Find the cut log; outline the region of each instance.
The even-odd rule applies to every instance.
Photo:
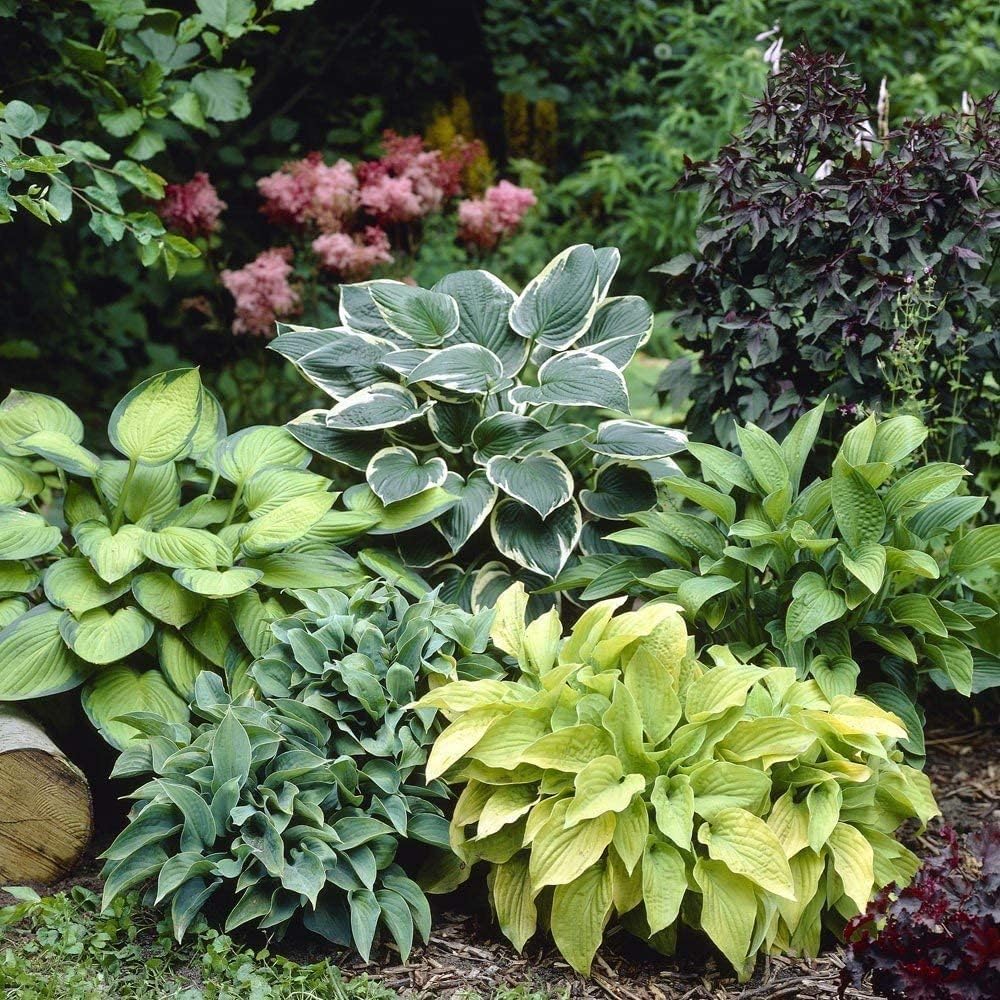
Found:
[[[13,705],[0,703],[0,884],[49,884],[66,874],[78,861],[90,839],[93,822],[92,803],[88,784],[82,772],[72,764],[29,715]]]

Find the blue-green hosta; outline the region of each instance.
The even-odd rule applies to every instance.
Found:
[[[251,922],[266,931],[282,933],[295,918],[336,944],[355,947],[367,960],[379,926],[395,940],[405,960],[416,930],[426,941],[431,915],[424,895],[403,868],[421,860],[429,846],[448,850],[448,825],[440,808],[449,795],[442,782],[424,780],[423,768],[432,739],[440,729],[434,709],[407,707],[433,684],[463,678],[497,678],[502,668],[487,652],[490,615],[473,617],[426,595],[413,604],[392,588],[373,582],[351,597],[329,590],[301,595],[306,607],[296,616],[272,624],[277,643],[251,669],[262,695],[231,702],[218,677],[205,673],[196,682],[195,711],[208,721],[193,727],[143,716],[132,721],[150,737],[124,750],[115,773],[121,776],[153,775],[132,797],[137,799],[128,826],[107,851],[105,902],[136,884],[156,878],[155,903],[167,905],[177,939],[209,898],[219,890],[229,902],[226,930]]]
[[[225,670],[235,691],[242,689],[249,660],[265,651],[261,644],[269,622],[299,606],[281,594],[287,588],[362,584],[368,575],[335,545],[375,525],[376,514],[331,509],[337,498],[329,480],[308,470],[312,455],[282,427],[257,426],[229,434],[217,401],[201,384],[197,370],[187,369],[156,375],[129,393],[113,411],[107,433],[120,458],[103,459],[83,445],[83,425],[70,409],[53,397],[14,390],[0,406],[0,701],[39,698],[82,686],[82,704],[106,740],[120,747],[134,732],[115,718],[134,711],[154,711],[176,721],[184,720],[195,677],[205,668]]]
[[[597,556],[568,569],[555,585],[585,586],[584,597],[607,596],[609,592],[668,597],[680,604],[700,643],[726,642],[737,654],[753,660],[766,645],[783,664],[815,679],[826,696],[853,693],[860,678],[873,698],[905,719],[912,735],[906,749],[918,757],[923,751],[920,714],[913,703],[927,680],[968,695],[1000,683],[1000,635],[990,583],[1000,565],[1000,525],[965,528],[986,502],[983,497],[958,495],[969,472],[949,462],[914,466],[911,455],[925,440],[928,430],[912,415],[878,421],[873,415],[846,434],[827,477],[803,483],[823,413],[823,404],[803,415],[781,445],[754,425],[738,428],[740,455],[705,443],[688,446],[701,469],[698,478],[674,477],[664,482],[660,508],[632,516],[637,525],[612,535],[616,541],[643,547],[640,557]]]
[[[453,273],[428,290],[384,279],[341,287],[340,326],[329,330],[290,328],[270,344],[336,403],[331,409],[309,411],[287,425],[297,439],[343,466],[357,483],[344,494],[347,507],[379,518],[372,534],[391,535],[407,565],[420,568],[437,567],[454,597],[467,606],[489,605],[515,573],[542,582],[557,575],[574,551],[591,551],[613,523],[655,504],[654,481],[676,470],[668,457],[684,447],[683,433],[628,418],[629,399],[622,371],[649,335],[654,317],[647,303],[637,296],[607,297],[620,258],[616,249],[577,245],[562,252],[518,295],[492,274],[479,270]],[[584,419],[592,410],[616,412],[620,416],[595,422]]]
[[[518,949],[546,924],[565,959],[586,974],[608,923],[614,918],[661,950],[672,952],[680,923],[705,932],[744,979],[751,973],[758,952],[817,953],[823,919],[845,919],[865,909],[873,891],[891,882],[907,883],[918,860],[892,836],[901,823],[914,816],[925,824],[937,811],[928,779],[902,762],[896,742],[907,734],[899,719],[866,699],[850,695],[826,696],[814,679],[799,681],[793,668],[747,664],[723,646],[711,647],[712,667],[695,661],[679,607],[661,602],[616,615],[624,597],[589,607],[565,640],[554,610],[525,626],[526,594],[518,585],[499,599],[492,639],[516,660],[521,676],[511,681],[456,682],[434,690],[418,704],[439,708],[451,723],[438,737],[428,761],[427,776],[465,784],[451,823],[451,845],[463,862],[487,861],[492,903],[503,931]]]

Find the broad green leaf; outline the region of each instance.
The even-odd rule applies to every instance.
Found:
[[[188,456],[198,464],[204,466],[211,466],[219,444],[227,435],[227,427],[225,415],[218,400],[212,392],[202,387],[202,408],[198,423],[189,445]]]
[[[61,635],[59,625],[64,613],[43,604],[22,615],[0,630],[0,701],[14,701],[47,696],[69,690],[80,685],[93,670],[92,666],[75,655],[66,645]]]
[[[708,670],[688,687],[685,699],[685,715],[688,723],[703,723],[719,717],[728,709],[744,705],[751,686],[766,675],[766,670],[747,664],[735,664],[728,667],[716,667]]]
[[[847,605],[842,594],[828,588],[825,579],[817,573],[808,572],[799,577],[793,588],[793,599],[787,609],[785,621],[785,632],[789,642],[797,642],[815,633],[819,627],[842,617],[847,612]]]
[[[597,256],[592,246],[584,244],[567,248],[554,258],[525,288],[510,309],[509,322],[514,331],[522,337],[558,351],[565,350],[589,328],[598,307],[601,283]]]
[[[247,483],[253,475],[263,469],[275,466],[304,468],[309,464],[310,454],[285,427],[261,425],[245,428],[232,434],[218,445],[216,463],[218,470],[223,478],[239,487]]]
[[[865,544],[853,551],[840,547],[839,551],[844,567],[873,594],[878,593],[885,577],[886,565],[886,549],[876,542]]]
[[[182,586],[196,594],[215,599],[221,599],[233,597],[253,587],[264,576],[261,569],[246,567],[237,567],[221,571],[206,569],[176,569],[173,574],[173,579]]]
[[[328,491],[331,484],[330,480],[307,470],[293,466],[274,466],[259,470],[246,481],[242,496],[242,502],[251,517],[256,518],[269,513],[283,504],[299,497]]]
[[[219,789],[231,780],[236,780],[241,789],[247,780],[252,766],[252,745],[246,730],[233,711],[229,710],[223,718],[215,732],[211,750],[211,758],[214,770],[213,777],[213,789]]]
[[[187,702],[194,700],[195,682],[202,671],[212,669],[211,663],[184,641],[179,634],[167,629],[160,629],[157,634],[157,660],[161,671],[174,690]]]
[[[410,449],[398,445],[382,449],[372,456],[366,470],[366,479],[371,488],[384,504],[391,504],[414,496],[430,488],[443,486],[448,475],[447,463],[439,457],[431,457],[423,461]]]
[[[745,460],[739,456],[713,445],[696,442],[688,442],[687,449],[701,465],[703,474],[706,479],[712,479],[728,489],[736,485],[746,492],[756,493],[757,489],[751,469]]]
[[[143,712],[153,713],[169,721],[184,722],[188,719],[188,706],[169,686],[161,674],[155,670],[141,672],[123,664],[117,664],[97,672],[85,686],[82,695],[82,704],[90,720],[107,742],[120,749],[139,734],[132,726],[115,720],[121,716]]]
[[[589,723],[567,727],[542,737],[520,754],[520,762],[540,767],[576,774],[598,757],[615,752],[609,733]]]
[[[781,453],[789,473],[793,496],[798,493],[802,474],[820,428],[826,405],[825,399],[798,419],[780,445]]]
[[[836,781],[828,780],[812,787],[807,794],[806,801],[808,816],[808,825],[807,834],[810,848],[817,853],[821,852],[839,821],[843,800],[843,793]]]
[[[409,371],[406,380],[408,384],[423,382],[465,395],[489,395],[509,382],[505,378],[501,359],[491,351],[477,344],[456,344],[436,351]]]
[[[586,348],[606,356],[621,369],[625,368],[634,356],[637,350],[647,342],[654,325],[653,312],[648,303],[639,296],[631,295],[605,299],[598,307],[589,328],[575,343],[576,348]]]
[[[963,642],[950,636],[929,638],[924,645],[924,652],[934,666],[945,674],[958,692],[967,697],[971,696],[974,671],[974,662],[972,652]]]
[[[130,524],[124,525],[114,534],[105,523],[88,519],[75,524],[72,530],[80,550],[90,561],[100,577],[108,583],[112,583],[126,576],[144,561],[141,543],[145,534],[142,529]]]
[[[99,457],[75,441],[64,432],[53,430],[40,430],[20,439],[17,446],[30,454],[39,455],[70,474],[88,477],[93,477],[101,466],[101,461]]]
[[[612,839],[616,820],[613,813],[605,813],[593,819],[584,820],[567,829],[564,825],[564,810],[557,810],[538,832],[532,842],[529,868],[533,891],[537,895],[542,888],[549,885],[564,885],[572,882],[600,860]]]
[[[884,499],[885,511],[889,517],[897,514],[911,504],[918,503],[921,507],[945,499],[955,493],[962,481],[969,473],[963,466],[949,463],[932,463],[911,471],[893,483],[886,493]]]
[[[335,499],[333,493],[308,493],[286,502],[246,524],[240,534],[240,544],[246,554],[253,557],[266,555],[279,551],[305,535],[331,508]]]
[[[831,833],[827,843],[833,862],[834,869],[843,883],[845,893],[855,905],[859,913],[866,910],[874,888],[874,854],[872,846],[865,836],[854,827],[845,823],[838,823]]]
[[[606,859],[567,884],[557,886],[553,894],[550,921],[550,929],[559,952],[580,975],[589,975],[593,959],[601,943],[604,927],[612,908],[612,879],[610,866]]]
[[[631,419],[605,420],[598,426],[596,436],[586,443],[586,447],[599,454],[614,458],[637,460],[650,460],[668,457],[688,448],[686,435],[681,431]]]
[[[455,333],[459,326],[460,317],[458,303],[449,295],[393,281],[378,280],[367,283],[368,291],[384,321],[390,329],[422,346],[436,346]]]
[[[699,577],[694,577],[684,581],[677,587],[677,599],[687,613],[694,617],[708,601],[739,586],[737,582],[726,577],[710,575]]]
[[[685,862],[680,853],[672,846],[656,839],[650,839],[642,858],[642,892],[647,922],[652,935],[674,923],[677,918],[683,898],[688,888]]]
[[[698,858],[692,875],[702,891],[701,927],[731,964],[741,979],[749,977],[748,957],[757,911],[757,900],[752,881],[733,873],[724,863]]]
[[[75,557],[60,560],[47,568],[44,575],[44,588],[47,599],[55,606],[66,609],[76,616],[114,601],[129,589],[129,583],[127,579],[112,583],[107,583],[99,577],[86,559]]]
[[[261,571],[260,584],[279,590],[294,588],[313,589],[328,587],[353,589],[368,580],[368,574],[352,559],[335,551],[325,552],[305,552],[283,553],[246,560],[246,567]]]
[[[948,637],[948,631],[934,605],[929,598],[921,594],[905,594],[888,600],[886,606],[892,618],[896,623],[909,625],[921,632],[942,637]]]
[[[415,496],[385,506],[367,485],[360,484],[346,491],[343,498],[346,506],[352,510],[369,513],[377,516],[377,522],[368,530],[371,535],[396,534],[420,526],[440,516],[456,502],[456,498],[444,488],[433,487]]]
[[[372,431],[401,426],[422,418],[433,404],[429,402],[420,403],[410,390],[389,382],[379,382],[357,392],[336,404],[326,415],[326,426],[333,431]]]
[[[666,478],[663,483],[666,488],[687,498],[718,517],[727,527],[731,526],[736,518],[737,509],[735,501],[731,497],[712,488],[696,480],[690,479],[682,475]]]
[[[208,569],[229,565],[232,560],[231,551],[219,536],[208,530],[188,527],[166,527],[158,531],[144,531],[139,538],[139,547],[144,556],[162,566],[179,569],[189,568]]]
[[[901,415],[884,420],[877,426],[871,452],[868,460],[874,462],[883,462],[896,465],[918,448],[928,436],[928,430],[917,417],[910,415]]]
[[[623,376],[617,367],[605,357],[585,350],[578,350],[554,355],[542,364],[538,372],[538,386],[518,386],[510,391],[511,400],[518,404],[544,405],[549,404],[573,407],[593,407],[629,412],[629,395]]]
[[[950,532],[975,516],[983,507],[986,501],[985,497],[966,496],[950,497],[931,503],[909,518],[906,525],[910,530],[923,539],[929,539],[939,534]]]
[[[179,507],[181,496],[181,486],[176,466],[172,462],[158,466],[139,465],[133,472],[124,502],[124,511],[130,521],[137,522],[145,518],[151,518],[154,523],[162,522]],[[128,475],[129,462],[121,461],[104,461],[95,479],[96,485],[111,507],[117,507]]]
[[[4,594],[17,593],[28,593],[38,587],[42,580],[42,573],[25,563],[18,561],[0,561],[0,593]]]
[[[28,559],[49,553],[60,544],[62,536],[59,528],[49,524],[41,515],[11,507],[0,507],[0,560],[15,560]]]
[[[528,854],[522,852],[503,865],[495,866],[488,877],[493,905],[501,931],[519,953],[522,949],[535,932],[537,925],[537,914],[528,869]]]
[[[84,438],[84,429],[81,420],[63,403],[54,397],[43,394],[12,389],[0,405],[0,447],[9,454],[16,456],[30,454],[30,450],[20,447],[17,442],[39,431],[55,432],[64,435],[78,445]]]
[[[822,654],[813,658],[809,666],[809,672],[815,680],[825,697],[832,699],[838,696],[854,694],[860,669],[859,665],[850,656],[838,655],[829,656]]]
[[[204,607],[204,600],[181,586],[167,574],[162,572],[148,572],[135,577],[131,582],[132,593],[140,607],[155,618],[176,628],[182,628],[195,619]]]
[[[787,859],[778,839],[763,820],[742,808],[731,808],[719,811],[711,822],[702,826],[698,834],[699,840],[706,845],[710,858],[724,863],[731,872],[741,875],[777,896],[794,899],[794,887]]]
[[[575,777],[574,784],[576,791],[569,803],[565,818],[566,826],[574,825],[581,821],[595,818],[607,812],[620,813],[628,807],[632,800],[645,786],[645,777],[637,774],[624,774],[621,762],[616,756],[609,755],[598,758],[588,763]]]
[[[491,534],[499,551],[519,565],[552,579],[561,571],[579,539],[582,528],[581,515],[576,503],[572,500],[553,511],[547,518],[543,519],[531,507],[512,499],[505,499],[496,504],[491,519]]]
[[[965,573],[983,566],[1000,566],[1000,525],[984,525],[969,532],[953,546],[949,560],[950,571],[954,573]]]
[[[743,457],[757,483],[766,495],[779,491],[792,480],[781,449],[771,436],[764,431],[751,424],[743,427],[737,427],[736,431]]]
[[[59,630],[66,644],[80,657],[90,663],[103,665],[124,659],[143,647],[154,634],[154,622],[136,608],[126,607],[111,613],[101,606],[76,617],[66,611],[59,624]]]
[[[201,381],[197,369],[178,369],[154,375],[129,392],[116,406],[109,421],[108,432],[112,445],[130,460],[148,465],[160,465],[174,460],[185,453],[192,439],[201,415],[202,397]]]
[[[771,779],[767,774],[754,767],[717,760],[702,762],[691,767],[688,773],[694,798],[694,812],[708,821],[712,821],[725,809],[738,808],[760,813],[771,792]]]
[[[565,504],[572,498],[574,486],[573,477],[566,465],[554,454],[544,452],[516,458],[497,456],[490,459],[486,466],[486,474],[489,481],[509,496],[529,506],[544,520],[557,508]]]
[[[837,525],[845,542],[853,550],[880,542],[886,524],[886,512],[876,492],[857,469],[838,461],[834,466],[832,478],[832,503]]]
[[[876,435],[876,419],[872,413],[862,422],[849,430],[844,436],[838,456],[842,462],[855,467],[864,465],[870,461],[871,451]]]

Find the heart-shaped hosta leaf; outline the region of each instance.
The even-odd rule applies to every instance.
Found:
[[[509,321],[512,328],[521,336],[556,350],[564,350],[583,334],[590,324],[598,304],[601,282],[597,257],[592,246],[584,244],[568,248],[555,257],[525,288],[510,310]]]
[[[153,635],[154,622],[135,607],[126,607],[112,613],[103,608],[88,611],[78,617],[66,612],[59,623],[60,632],[67,645],[80,657],[90,663],[103,665],[124,659],[143,647]]]
[[[431,457],[424,463],[408,448],[393,446],[379,451],[372,458],[367,467],[366,476],[369,485],[384,504],[391,504],[415,495],[435,486],[442,486],[448,474],[447,464],[440,457]]]
[[[687,436],[681,431],[657,426],[641,421],[625,419],[603,421],[598,427],[596,435],[586,446],[593,451],[613,458],[643,460],[663,458],[678,453],[687,447]]]
[[[428,424],[437,442],[450,453],[460,453],[468,444],[476,427],[480,424],[481,417],[480,408],[476,402],[463,403],[439,402],[428,412]]]
[[[134,523],[148,516],[155,524],[162,521],[180,506],[181,487],[176,465],[169,463],[158,466],[139,466],[134,470],[125,502],[125,515]],[[97,486],[112,508],[118,505],[123,487],[128,473],[128,463],[124,461],[104,461],[96,477]]]
[[[486,348],[476,344],[456,344],[431,353],[430,357],[416,365],[407,376],[407,383],[424,382],[465,395],[487,395],[510,383],[504,376],[502,363],[499,357]]]
[[[538,386],[518,386],[510,392],[511,401],[522,404],[600,407],[627,412],[629,407],[628,391],[622,374],[611,361],[600,355],[582,350],[554,355],[541,366],[538,373]]]
[[[83,440],[84,430],[82,422],[64,403],[52,396],[19,390],[11,390],[0,406],[0,448],[12,455],[18,456],[31,453],[17,444],[17,442],[39,431],[50,431],[62,434],[78,444]]]
[[[161,673],[156,670],[141,672],[123,663],[96,672],[82,692],[82,704],[90,720],[109,744],[121,749],[139,733],[126,723],[114,721],[119,717],[139,713],[153,713],[170,722],[186,722],[188,718],[187,703],[173,691]]]
[[[385,435],[380,431],[363,432],[333,430],[326,425],[329,410],[315,409],[302,414],[285,425],[290,434],[299,442],[318,454],[358,471],[364,471],[372,454],[385,445]]]
[[[262,425],[245,428],[227,437],[218,448],[217,467],[221,477],[238,486],[242,486],[259,470],[272,466],[292,466],[304,469],[310,462],[309,452],[283,427]]]
[[[26,463],[22,463],[10,458],[0,456],[0,507],[7,506],[19,506],[43,490],[44,484],[40,476],[31,470]]]
[[[155,375],[129,392],[116,406],[109,421],[108,434],[113,447],[132,461],[148,465],[158,465],[173,461],[186,452],[198,424],[202,405],[201,381],[197,369],[177,369]]]
[[[432,404],[428,402],[420,404],[414,394],[407,389],[389,382],[381,382],[359,391],[343,400],[327,413],[326,422],[328,428],[341,431],[374,431],[404,425],[423,417]]]
[[[653,327],[653,313],[647,302],[639,296],[624,296],[604,300],[597,309],[590,327],[573,345],[578,349],[587,349],[607,357],[620,369],[624,369],[636,352],[648,339]]]
[[[797,642],[814,633],[820,626],[836,620],[846,613],[847,607],[844,597],[840,592],[829,589],[823,577],[816,573],[808,572],[799,577],[793,589],[793,599],[788,607],[785,624],[786,635],[789,642]]]
[[[209,569],[229,565],[232,561],[232,552],[219,536],[208,530],[184,527],[166,527],[159,531],[142,532],[140,547],[144,556],[162,566],[174,568],[198,568]]]
[[[59,545],[62,536],[59,528],[49,524],[41,515],[15,508],[0,508],[0,559],[7,560],[29,559],[50,552]]]
[[[221,599],[233,597],[253,587],[263,576],[263,570],[247,567],[237,567],[221,571],[202,569],[176,569],[173,575],[174,580],[187,589],[196,594],[215,599]]]
[[[509,320],[510,309],[516,299],[516,294],[497,277],[483,269],[457,272],[444,276],[432,289],[451,296],[458,302],[460,319],[458,330],[444,341],[444,347],[459,343],[478,344],[488,349],[501,360],[504,374],[509,377],[518,373],[527,361],[529,343],[510,329]]]
[[[74,525],[73,534],[80,550],[90,561],[100,577],[107,582],[112,583],[127,575],[144,561],[141,544],[146,533],[142,529],[130,524],[123,525],[116,533],[112,533],[107,524],[94,520],[86,520]]]
[[[438,528],[447,540],[453,551],[457,552],[483,523],[493,508],[497,495],[497,489],[488,479],[485,471],[477,469],[470,473],[464,482],[457,474],[449,473],[445,488],[459,499],[456,503],[439,516],[436,523]]]
[[[261,556],[276,552],[302,537],[330,510],[335,498],[333,494],[326,492],[314,492],[291,500],[246,524],[240,534],[240,543],[245,553],[250,556]]]
[[[340,285],[339,316],[343,325],[353,331],[366,333],[391,340],[401,346],[412,345],[412,341],[408,336],[400,335],[387,324],[373,298],[370,291],[372,281]]]
[[[384,321],[395,332],[409,338],[420,346],[436,346],[457,331],[459,324],[459,306],[451,296],[394,281],[378,280],[367,283],[369,293]]]
[[[327,587],[352,589],[364,583],[367,578],[354,561],[344,554],[335,550],[326,552],[288,552],[246,560],[247,566],[261,572],[260,584],[278,590],[297,588],[302,589],[315,589]]]
[[[499,551],[519,565],[553,579],[562,569],[578,541],[582,527],[581,515],[576,503],[572,500],[554,511],[545,519],[540,518],[536,511],[517,500],[505,499],[497,503],[491,519],[491,533]]]
[[[204,600],[183,587],[164,572],[149,572],[136,576],[131,583],[132,593],[139,605],[149,614],[160,621],[179,629],[184,627],[196,618],[204,607]]]
[[[325,493],[331,485],[331,481],[325,477],[301,468],[276,466],[259,470],[246,483],[242,497],[243,504],[251,517],[256,518],[267,514],[287,502],[300,497],[318,493]]]
[[[30,453],[43,457],[59,468],[71,474],[87,477],[93,477],[101,466],[101,459],[61,431],[41,430],[21,439],[18,443],[21,448]]]
[[[94,668],[67,648],[60,632],[60,623],[64,613],[45,604],[31,610],[18,617],[0,631],[0,701],[12,701],[43,697],[72,689],[82,683]]]
[[[334,398],[340,400],[381,380],[384,376],[379,365],[384,357],[396,350],[396,345],[390,341],[367,334],[345,330],[335,331],[335,339],[314,351],[303,356],[296,363],[298,368],[311,382]]]
[[[886,565],[886,550],[883,546],[876,543],[863,545],[852,552],[843,546],[839,548],[841,559],[848,572],[858,580],[873,594],[877,593],[881,587],[885,577]]]
[[[87,559],[76,557],[62,559],[46,568],[44,579],[44,588],[47,599],[55,606],[66,609],[76,616],[114,601],[129,589],[128,579],[110,583],[101,580]]]
[[[475,428],[472,434],[472,442],[476,449],[474,460],[484,465],[494,456],[509,456],[515,454],[523,447],[530,446],[546,432],[546,427],[536,419],[507,412],[501,412],[482,420]]]
[[[510,496],[530,506],[543,519],[572,498],[574,486],[574,480],[569,470],[561,460],[551,453],[539,453],[520,458],[497,456],[488,461],[485,472],[491,483]]]
[[[623,520],[633,513],[650,509],[656,505],[657,496],[656,489],[648,473],[642,469],[615,463],[603,466],[597,473],[594,490],[581,490],[580,501],[585,509],[596,517],[614,520]]]

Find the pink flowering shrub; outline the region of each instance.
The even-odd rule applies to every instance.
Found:
[[[166,186],[164,197],[156,207],[166,226],[190,238],[209,235],[217,229],[219,216],[227,206],[219,197],[207,173],[198,171],[187,183],[171,183]]]
[[[310,245],[323,267],[349,281],[365,280],[378,264],[393,262],[388,235],[383,230],[375,226],[368,226],[360,233],[352,235],[345,233],[330,233],[319,236]]]
[[[223,270],[220,277],[224,286],[235,298],[235,316],[232,326],[233,333],[246,333],[269,337],[275,333],[275,322],[278,317],[292,315],[301,310],[299,292],[289,282],[292,266],[293,251],[289,246],[267,249],[240,270]]]
[[[353,166],[349,161],[341,159],[331,166],[324,164],[321,153],[313,152],[301,160],[287,163],[274,173],[258,180],[257,187],[265,201],[262,211],[272,223],[302,227],[312,224],[322,232],[340,232],[358,207],[358,181]]]
[[[469,199],[461,201],[458,208],[459,228],[459,239],[483,249],[492,249],[505,236],[517,229],[527,211],[537,203],[537,198],[531,189],[518,186],[504,180],[487,189],[482,199]]]

